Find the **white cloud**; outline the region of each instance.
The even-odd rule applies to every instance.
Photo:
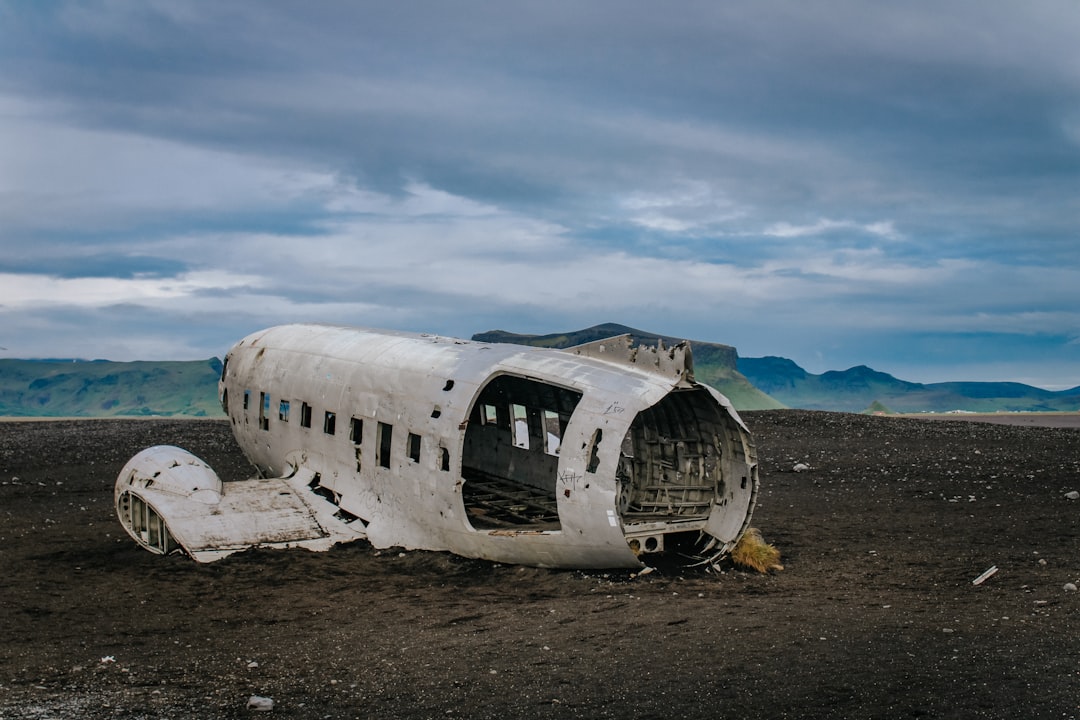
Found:
[[[932,8],[838,2],[812,8],[697,6],[675,14],[645,3],[618,14],[602,5],[465,13],[438,4],[407,16],[392,10],[265,3],[253,14],[238,6],[102,0],[10,15],[0,33],[20,54],[0,54],[6,94],[0,98],[0,335],[41,339],[46,315],[64,329],[47,335],[122,346],[124,312],[149,315],[159,322],[132,326],[130,349],[175,348],[178,335],[203,332],[193,317],[231,337],[233,330],[289,320],[328,320],[443,330],[446,322],[472,332],[479,316],[518,330],[524,318],[571,324],[612,319],[664,329],[676,325],[718,341],[752,336],[782,354],[792,333],[857,345],[868,330],[887,328],[898,347],[912,331],[1050,333],[1076,329],[1075,198],[1068,194],[1079,142],[1076,7],[1052,1],[1018,9],[1006,3],[949,2]],[[189,268],[173,277],[70,278],[84,257],[88,276],[135,254],[131,268]]]
[[[266,280],[256,276],[235,274],[225,270],[192,271],[173,278],[102,278],[98,277],[62,278],[38,274],[0,273],[0,313],[32,308],[39,309],[58,307],[98,308],[120,304],[131,304],[169,307],[168,303],[212,291],[216,292],[261,286]]]
[[[638,192],[627,195],[618,200],[619,206],[628,212],[628,221],[649,229],[673,233],[686,233],[693,234],[711,229],[744,216],[747,211],[721,191],[704,181],[682,181],[673,183],[675,187],[665,192]]]
[[[359,188],[353,184],[340,182],[326,187],[328,196],[324,207],[332,212],[374,214],[407,218],[430,216],[481,217],[502,214],[496,207],[437,189],[424,182],[410,181],[404,187],[405,197],[396,197]]]
[[[860,223],[849,220],[837,220],[822,218],[812,223],[803,225],[796,225],[785,222],[779,222],[765,228],[761,233],[767,236],[787,239],[821,235],[840,230],[856,231],[890,240],[895,240],[901,238],[892,221],[881,221],[870,223]]]

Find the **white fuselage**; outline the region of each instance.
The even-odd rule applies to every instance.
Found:
[[[756,495],[757,471],[752,439],[728,402],[715,390],[693,382],[688,349],[685,362],[674,350],[632,349],[620,338],[566,351],[464,341],[451,338],[317,325],[291,325],[268,329],[243,338],[226,356],[219,391],[238,443],[262,478],[297,478],[337,515],[319,514],[321,525],[334,516],[377,546],[440,550],[507,563],[586,568],[639,566],[642,553],[662,552],[666,545],[693,546],[711,555],[729,549],[747,526]]]

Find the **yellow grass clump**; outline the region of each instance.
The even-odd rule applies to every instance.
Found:
[[[759,530],[755,528],[748,528],[731,552],[731,559],[737,566],[765,573],[771,570],[783,570],[783,566],[779,562],[781,555],[780,551],[772,545],[765,542]]]

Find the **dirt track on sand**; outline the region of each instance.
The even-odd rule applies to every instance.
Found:
[[[210,565],[142,552],[123,534],[111,506],[113,482],[122,465],[139,449],[161,443],[181,445],[210,462],[225,480],[250,475],[225,422],[104,420],[0,424],[0,718],[232,718],[253,716],[244,706],[252,694],[274,698],[273,718],[674,718],[681,717],[780,718],[1080,718],[1080,594],[1062,587],[1080,581],[1080,503],[1064,496],[1080,487],[1080,429],[1023,427],[794,411],[746,413],[760,450],[762,491],[754,523],[783,553],[786,570],[771,575],[665,570],[634,578],[627,572],[567,572],[494,565],[438,553],[381,551],[359,543],[322,553],[254,550]],[[995,564],[1000,571],[978,587],[971,580]],[[811,465],[808,472],[790,472],[796,461]]]

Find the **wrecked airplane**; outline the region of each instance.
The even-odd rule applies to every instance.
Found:
[[[752,437],[726,398],[709,386],[694,382],[690,344],[633,347],[628,334],[564,350],[465,341],[441,336],[304,324],[275,327],[245,337],[226,354],[218,392],[238,443],[259,477],[224,483],[205,462],[178,447],[158,446],[140,452],[119,472],[114,501],[123,527],[139,545],[155,553],[183,552],[204,563],[251,547],[301,547],[320,551],[341,542],[365,538],[375,547],[438,550],[499,562],[565,568],[641,567],[651,556],[667,552],[707,563],[731,549],[747,526],[757,497],[758,471]]]

